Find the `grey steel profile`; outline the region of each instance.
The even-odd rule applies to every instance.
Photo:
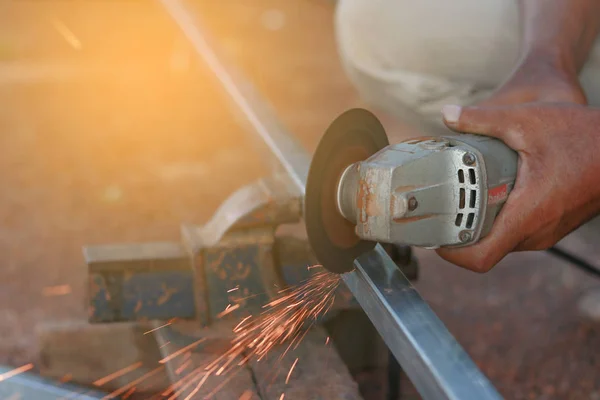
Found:
[[[412,285],[400,271],[382,247],[378,245],[375,249],[355,260],[355,271],[343,275],[343,279],[423,398],[428,399],[501,399],[500,395],[453,337]]]
[[[343,279],[365,311],[423,398],[435,400],[448,399],[500,399],[500,395],[481,372],[408,280],[397,268],[379,244],[374,250],[360,257],[355,263],[356,269],[343,275]],[[229,97],[265,144],[268,151],[278,162],[298,190],[300,195],[304,195],[306,180],[310,163],[309,155],[282,126],[267,104],[238,72],[223,64],[210,44],[197,18],[192,16],[180,0],[159,0],[189,40],[197,52],[220,82]]]

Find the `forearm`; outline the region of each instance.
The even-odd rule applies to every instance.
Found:
[[[522,25],[522,58],[526,60],[531,58],[555,64],[556,67],[575,74],[579,72],[585,63],[597,35],[600,30],[600,0],[519,0]]]

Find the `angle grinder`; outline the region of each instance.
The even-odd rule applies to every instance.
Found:
[[[352,270],[355,258],[374,248],[377,242],[401,244],[423,248],[455,247],[472,245],[489,233],[495,219],[513,187],[517,170],[518,154],[499,140],[484,136],[449,132],[447,136],[421,137],[390,145],[384,128],[373,114],[363,109],[352,109],[339,116],[330,126],[322,138],[312,160],[306,185],[304,216],[309,242],[319,262],[330,272],[344,273]]]

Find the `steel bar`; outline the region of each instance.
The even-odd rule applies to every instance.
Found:
[[[448,331],[444,325],[379,245],[376,249],[358,258],[355,262],[356,269],[350,273],[344,274],[344,280],[396,358],[424,399],[500,399],[499,394]]]
[[[343,275],[343,279],[365,311],[421,395],[425,399],[498,399],[500,395],[481,372],[408,280],[398,269],[382,247],[378,245],[374,250],[355,261],[356,270]],[[282,126],[266,104],[238,73],[222,63],[208,40],[196,17],[192,17],[181,0],[159,0],[218,79],[227,94],[239,108],[271,153],[279,162],[303,196],[310,159],[309,155]]]

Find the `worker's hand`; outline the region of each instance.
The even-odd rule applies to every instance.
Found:
[[[446,106],[443,110],[444,121],[451,129],[462,132],[482,134],[499,138],[519,153],[519,166],[514,188],[497,218],[489,235],[474,245],[457,249],[439,249],[438,254],[445,259],[460,266],[479,272],[487,272],[511,251],[539,250],[548,248],[600,211],[600,110],[572,104],[549,104],[536,103],[527,105],[484,107],[470,107]]]
[[[574,69],[546,57],[533,54],[525,59],[514,71],[504,84],[499,87],[497,91],[488,98],[478,103],[477,106],[490,106],[511,105],[536,102],[587,104],[586,97],[580,85],[578,77]]]

